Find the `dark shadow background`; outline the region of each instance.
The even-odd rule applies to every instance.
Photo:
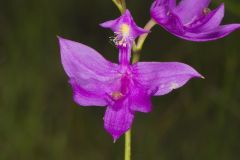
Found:
[[[99,27],[99,23],[118,17],[119,13],[110,0],[70,0],[66,1],[56,0],[0,0],[0,160],[7,160],[115,160],[123,159],[124,136],[114,144],[110,135],[107,134],[103,128],[103,119],[104,109],[96,107],[79,107],[73,102],[71,89],[60,62],[58,42],[56,36],[59,35],[89,45],[97,50],[110,60],[117,62],[117,51],[111,44],[108,37],[112,36],[112,32]],[[153,98],[154,111],[148,114],[137,113],[133,126],[132,160],[238,160],[240,156],[240,47],[240,31],[235,32],[226,38],[212,42],[194,43],[176,38],[157,26],[153,30],[143,49],[142,61],[178,61],[186,63],[192,66],[205,76],[206,80],[194,79],[185,86],[165,96]],[[127,0],[128,7],[131,11],[137,23],[142,27],[148,20],[151,1],[145,0]],[[225,0],[226,12],[224,23],[240,22],[240,2],[236,0]],[[212,7],[219,5],[221,1],[216,0],[212,3]]]

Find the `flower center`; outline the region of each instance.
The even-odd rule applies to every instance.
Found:
[[[123,94],[121,92],[117,91],[116,91],[112,93],[112,97],[114,100],[118,100],[123,97]]]
[[[122,33],[123,37],[128,37],[130,32],[130,30],[129,25],[125,24],[122,24],[120,28],[120,32]]]
[[[124,23],[119,27],[119,28],[118,32],[115,32],[115,36],[116,35],[113,40],[113,43],[114,41],[115,45],[125,47],[127,47],[128,44],[132,42],[131,41],[133,38],[130,37],[130,26],[128,24]]]

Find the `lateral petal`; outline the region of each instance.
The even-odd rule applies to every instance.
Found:
[[[59,37],[59,41],[61,50],[61,58],[64,69],[70,79],[70,83],[73,87],[74,99],[79,105],[86,106],[90,105],[99,106],[104,106],[108,104],[105,100],[106,93],[110,88],[116,77],[118,65],[110,62],[103,58],[98,52],[91,48],[85,45],[70,40],[64,39]]]
[[[166,94],[170,92],[174,89],[176,89],[182,86],[193,77],[202,78],[203,78],[198,72],[191,67],[185,64],[177,62],[139,62],[141,63],[136,63],[134,66],[134,73],[136,78],[138,82],[147,88],[148,88],[148,94],[157,96]]]

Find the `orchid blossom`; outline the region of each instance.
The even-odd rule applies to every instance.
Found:
[[[193,41],[206,41],[215,40],[226,36],[232,32],[240,28],[240,24],[234,24],[220,25],[224,16],[224,3],[215,9],[211,11],[208,7],[211,0],[182,0],[177,4],[176,0],[155,0],[151,8],[151,17],[161,26],[169,32],[176,36],[186,40]]]
[[[124,15],[117,19],[103,23],[101,26],[112,29],[116,35],[115,42],[119,50],[119,65],[106,60],[95,50],[83,44],[65,39],[59,37],[62,64],[71,84],[73,91],[73,97],[75,102],[81,106],[102,106],[107,108],[104,117],[104,127],[112,136],[115,141],[124,133],[131,128],[136,111],[147,113],[152,110],[151,101],[151,97],[165,95],[173,90],[181,87],[194,77],[201,78],[203,77],[195,70],[191,67],[185,64],[177,62],[138,62],[134,64],[130,64],[131,50],[131,46],[136,37],[147,32],[148,32],[136,26],[129,11],[126,11]]]

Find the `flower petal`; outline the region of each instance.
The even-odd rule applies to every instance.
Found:
[[[131,92],[131,94],[129,98],[130,100],[130,109],[133,111],[135,111],[147,113],[151,111],[152,110],[151,97],[147,92],[147,90],[142,86],[134,86],[134,87]]]
[[[181,0],[181,1],[174,10],[174,13],[178,15],[180,18],[183,24],[189,23],[191,21],[195,18],[203,13],[203,9],[208,7],[209,4],[211,0]]]
[[[70,82],[73,88],[74,94],[74,100],[79,104],[83,106],[93,105],[96,106],[103,106],[107,105],[105,98],[107,90],[109,90],[112,83],[114,83],[115,76],[117,72],[118,65],[112,63],[106,60],[97,52],[91,48],[82,44],[72,41],[64,39],[59,37],[60,46],[61,50],[61,58],[64,69],[70,79]]]
[[[97,79],[95,82],[95,84],[92,80],[91,83],[88,83],[87,80],[78,80],[81,82],[79,82],[72,78],[72,79],[69,80],[70,85],[71,84],[73,91],[73,98],[76,103],[82,106],[106,106],[107,104],[104,90],[102,90],[103,92],[96,91],[97,85],[102,86],[104,89],[105,85],[104,87]],[[84,82],[86,82],[85,85],[87,86],[84,86]]]
[[[117,31],[117,26],[116,26],[118,22],[118,19],[114,19],[116,20],[111,20],[101,23],[100,26],[104,28],[110,28],[115,31],[116,29]]]
[[[130,33],[129,34],[129,38],[131,38],[133,40],[139,36],[140,35],[146,33],[150,32],[149,31],[142,28],[138,27],[133,18],[129,10],[126,10],[124,14],[118,18],[117,19],[108,21],[100,24],[101,27],[106,28],[110,28],[114,33],[118,33],[121,32],[121,29],[123,25],[124,24],[128,25],[129,29],[128,27]]]
[[[154,6],[154,3],[151,8],[151,17],[161,26],[166,30],[171,33],[173,34],[182,35],[185,33],[185,29],[183,24],[178,16],[179,15],[174,14],[169,7],[170,6],[164,5]]]
[[[155,0],[153,3],[152,7],[151,5],[152,8],[160,6],[169,6],[169,8],[174,8],[176,5],[176,0]]]
[[[223,4],[219,6],[219,7],[212,11],[201,16],[193,22],[185,26],[188,32],[199,33],[219,27],[220,24],[224,16],[224,4]]]
[[[134,118],[134,113],[129,110],[128,104],[128,100],[126,100],[123,104],[121,108],[122,109],[117,110],[111,107],[107,107],[104,117],[104,127],[112,136],[115,142],[122,134],[123,134],[128,130],[130,129]]]
[[[187,32],[183,35],[173,34],[176,35],[176,36],[186,40],[202,42],[200,41],[207,41],[219,39],[224,37],[228,35],[232,32],[238,29],[240,29],[240,24],[229,24],[227,25],[223,25],[213,29],[205,31],[206,32],[197,33]]]
[[[176,5],[176,0],[167,0],[169,1],[168,4],[169,2],[169,7],[172,8],[174,8]]]
[[[189,80],[194,77],[203,78],[200,74],[191,67],[185,64],[176,62],[139,62],[141,63],[136,63],[134,66],[134,73],[136,78],[137,76],[137,81],[147,88],[149,88],[149,93],[147,94],[154,95],[162,95],[166,94],[170,92],[174,89],[176,89],[182,86]]]
[[[224,4],[221,4],[219,7],[212,11],[206,16],[205,17],[203,21],[201,26],[198,27],[198,30],[204,31],[214,29],[218,27],[220,25],[222,20],[224,16]],[[204,22],[205,20],[205,24]]]

